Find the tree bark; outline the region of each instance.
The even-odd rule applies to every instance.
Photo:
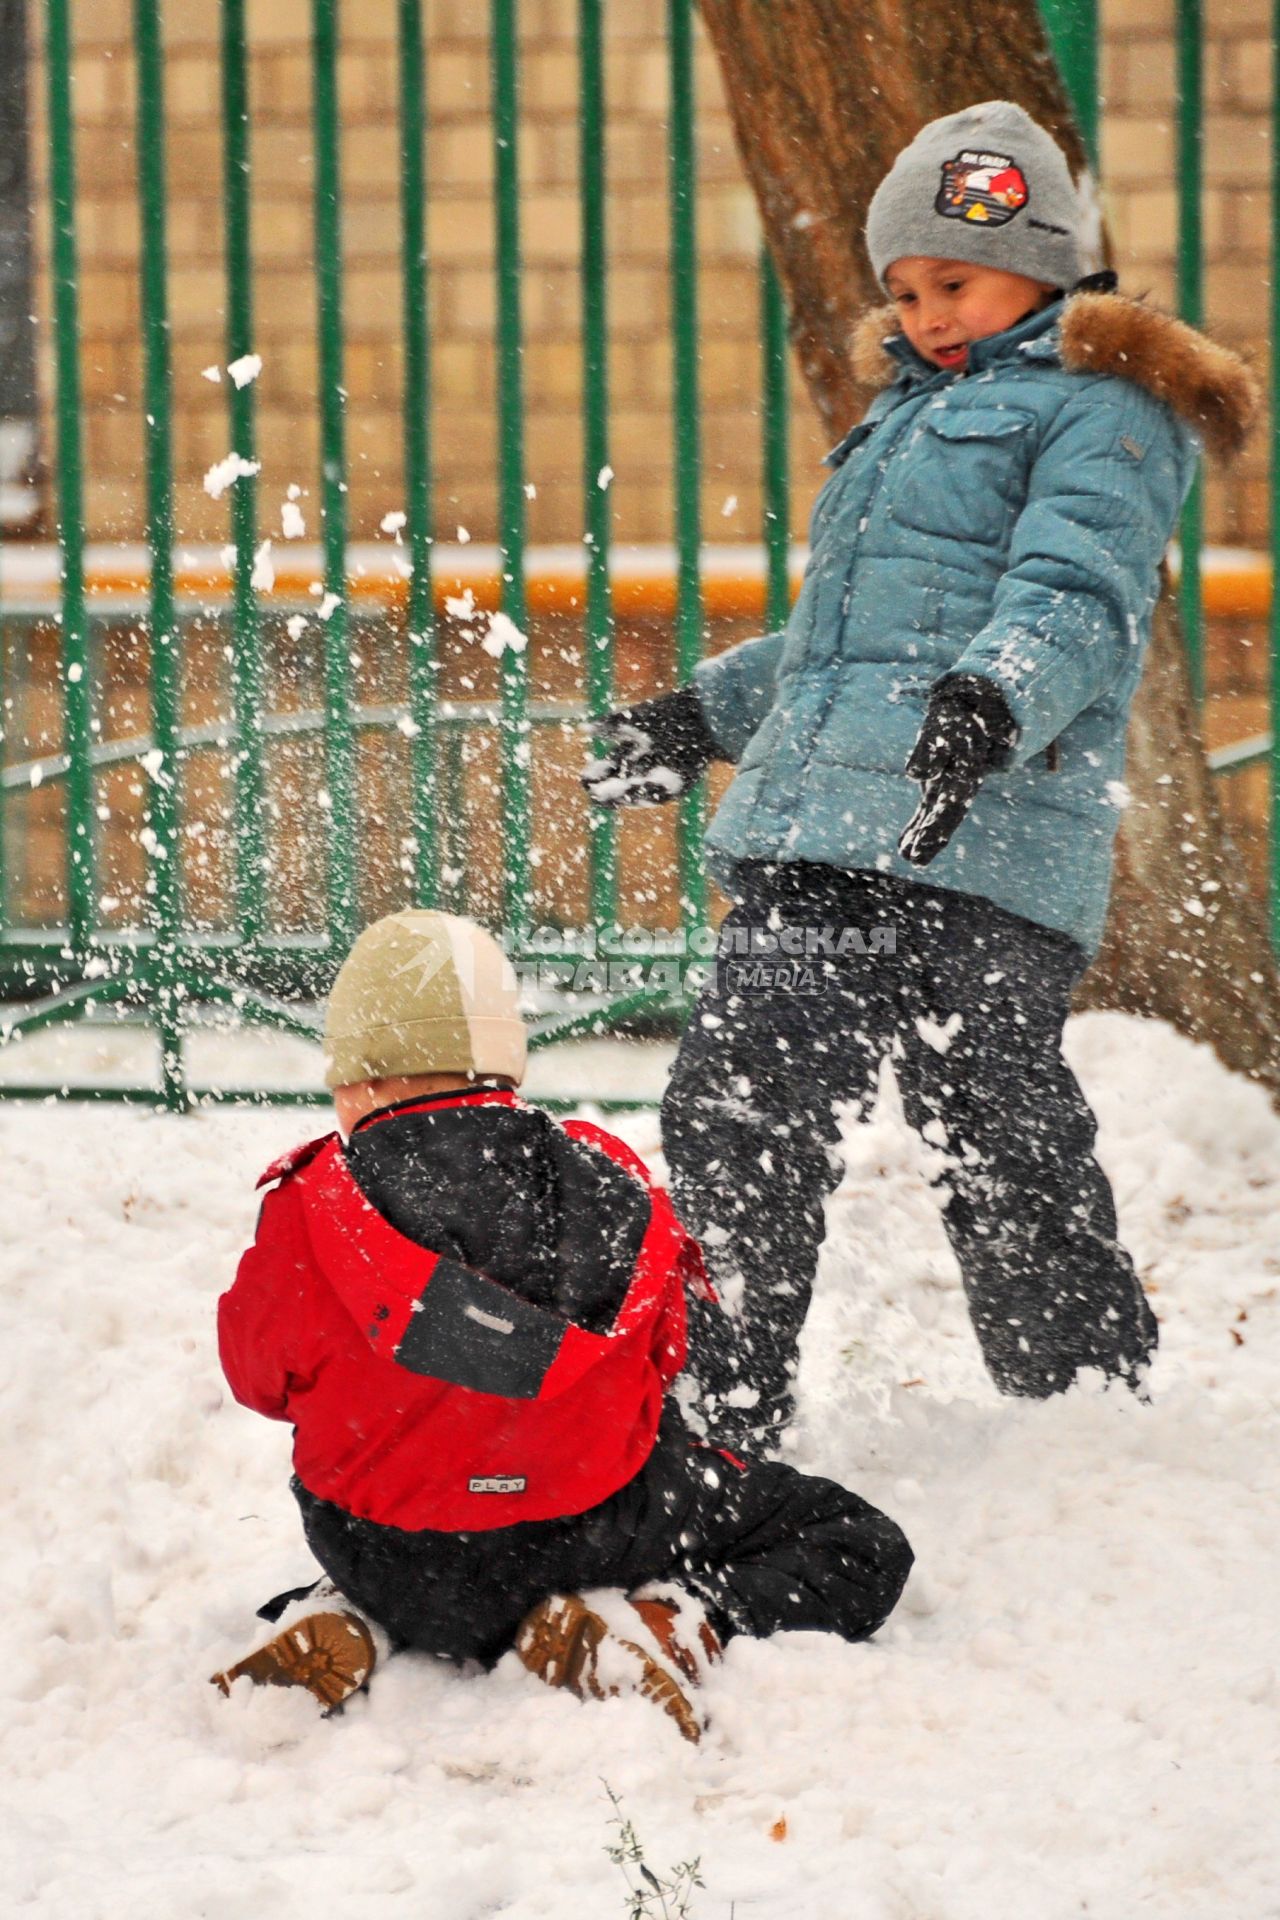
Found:
[[[983,7],[957,7],[952,0],[700,0],[702,16],[719,60],[743,165],[757,196],[766,236],[787,296],[793,342],[811,399],[834,441],[860,416],[870,396],[854,380],[849,344],[857,317],[882,298],[861,240],[870,196],[899,151],[928,120],[983,99],[1016,100],[1059,140],[1078,179],[1085,169],[1085,151],[1033,0],[989,0]],[[1163,1018],[1193,1038],[1210,1042],[1226,1065],[1261,1082],[1280,1106],[1280,981],[1264,923],[1215,801],[1174,604],[1166,594],[1158,611],[1148,665],[1131,720],[1127,777],[1133,799],[1121,822],[1112,900],[1103,950],[1083,983],[1078,1003]]]

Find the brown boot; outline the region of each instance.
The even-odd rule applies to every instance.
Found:
[[[600,1675],[601,1654],[617,1650],[623,1662],[605,1659],[615,1670],[624,1663],[630,1674],[629,1687],[657,1705],[674,1720],[686,1741],[699,1742],[703,1725],[674,1674],[636,1642],[618,1633],[577,1594],[551,1595],[528,1614],[516,1634],[515,1649],[525,1667],[548,1685],[565,1688],[580,1699],[613,1697],[623,1689],[615,1680]]]
[[[663,1598],[629,1596],[629,1603],[640,1616],[666,1657],[691,1685],[700,1685],[707,1667],[723,1658],[723,1648],[711,1625],[701,1613],[692,1613],[687,1620],[682,1617],[682,1609],[674,1602]]]
[[[355,1613],[333,1610],[313,1613],[289,1624],[267,1643],[224,1672],[212,1675],[212,1683],[228,1695],[233,1681],[245,1675],[256,1685],[305,1687],[328,1711],[338,1706],[367,1682],[376,1661],[374,1642],[367,1626]]]

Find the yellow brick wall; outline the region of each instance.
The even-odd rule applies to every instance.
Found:
[[[452,0],[429,8],[428,72],[433,431],[440,529],[463,525],[479,540],[495,535],[494,286],[488,6]],[[634,0],[606,11],[614,503],[619,539],[662,542],[672,536],[670,352],[656,333],[667,321],[666,74],[662,0]],[[142,514],[134,96],[128,7],[120,0],[77,9],[75,69],[89,514],[94,538],[136,536]],[[522,230],[530,537],[573,540],[582,527],[578,254],[576,5],[528,0],[521,6]],[[308,5],[302,0],[259,0],[251,7],[256,345],[265,362],[258,389],[264,532],[291,482],[310,492],[315,525],[316,442]],[[351,0],[343,9],[341,102],[351,526],[354,537],[373,537],[384,514],[402,500],[394,0]],[[227,449],[226,392],[200,376],[224,355],[216,9],[198,0],[170,0],[165,10],[172,323],[179,531],[185,539],[224,540],[229,511],[203,494],[202,474]],[[734,152],[709,47],[699,41],[700,241],[706,516],[710,538],[756,538],[759,524],[757,219]],[[794,437],[799,527],[823,439],[798,393]],[[41,219],[39,305],[47,316],[46,220]],[[44,168],[43,124],[37,126],[37,168]]]
[[[479,539],[494,534],[494,309],[487,4],[442,0],[428,9],[429,176],[435,451],[442,527],[461,522]],[[651,542],[671,537],[668,313],[664,18],[662,0],[606,8],[614,503],[620,539]],[[522,228],[531,537],[571,539],[580,531],[576,7],[571,0],[522,0]],[[98,0],[75,10],[85,388],[93,534],[119,538],[139,530],[138,232],[128,0]],[[255,0],[250,4],[257,328],[264,520],[292,482],[314,490],[316,453],[308,0]],[[394,0],[347,0],[341,70],[352,531],[366,538],[400,497],[398,235]],[[216,8],[201,0],[169,0],[165,10],[172,307],[180,531],[192,539],[225,538],[228,507],[208,501],[199,483],[226,445],[225,392],[200,376],[224,355]],[[706,525],[711,538],[755,537],[759,525],[756,217],[737,162],[711,53],[700,34],[696,45],[700,158],[699,242]],[[1231,342],[1260,351],[1266,324],[1269,53],[1267,0],[1210,0],[1206,52],[1206,236],[1209,321]],[[1126,282],[1165,301],[1172,299],[1174,223],[1172,0],[1104,0],[1104,159],[1107,209]],[[1209,483],[1210,536],[1261,545],[1267,534],[1266,442],[1259,434],[1236,475]],[[822,439],[797,385],[793,434],[796,530],[801,531]],[[49,312],[42,254],[40,312]]]

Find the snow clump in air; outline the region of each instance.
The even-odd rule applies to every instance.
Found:
[[[276,575],[272,555],[272,541],[268,538],[263,541],[256,550],[251,576],[251,585],[258,592],[269,593],[274,589]]]
[[[516,654],[523,653],[528,645],[527,637],[505,613],[499,611],[488,614],[488,630],[481,642],[483,649],[494,658],[501,658],[504,653],[509,651]]]
[[[217,500],[241,478],[257,475],[261,470],[261,462],[248,460],[236,452],[232,452],[211,467],[204,476],[203,485],[205,491],[211,499]]]

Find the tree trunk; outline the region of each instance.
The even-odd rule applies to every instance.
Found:
[[[870,196],[898,152],[928,120],[982,99],[1005,98],[1019,102],[1060,141],[1077,176],[1085,169],[1084,149],[1033,0],[990,0],[983,7],[957,7],[952,0],[700,0],[703,19],[718,56],[743,164],[756,192],[769,245],[786,291],[794,343],[811,398],[834,441],[858,418],[870,397],[854,380],[849,347],[856,318],[882,298],[861,240]],[[1083,983],[1079,1005],[1113,1007],[1165,1019],[1192,1037],[1209,1041],[1227,1065],[1260,1081],[1280,1105],[1280,982],[1263,921],[1214,799],[1174,605],[1166,594],[1157,615],[1149,662],[1132,716],[1127,777],[1133,799],[1120,824],[1115,882],[1103,951]]]

